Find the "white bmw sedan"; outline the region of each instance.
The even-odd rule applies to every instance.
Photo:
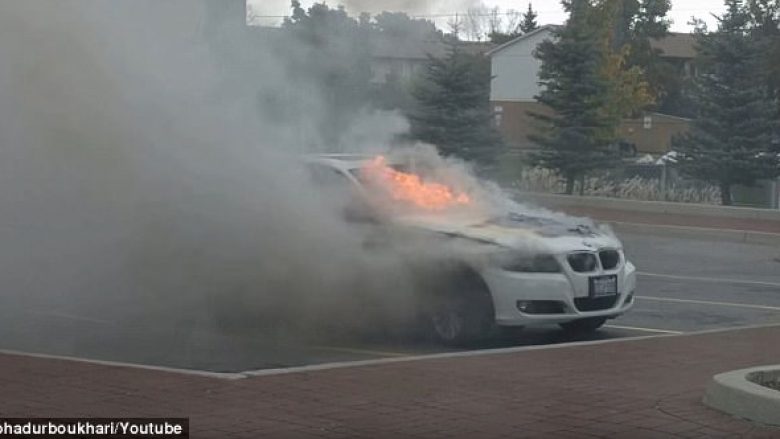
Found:
[[[403,248],[402,242],[425,242],[426,248],[447,249],[440,252],[424,252],[425,256],[410,254],[408,260],[417,266],[426,296],[421,302],[421,314],[436,337],[446,344],[458,344],[486,337],[498,328],[510,330],[532,325],[557,324],[571,332],[589,332],[597,330],[608,320],[620,316],[632,307],[636,283],[636,268],[626,258],[620,241],[612,234],[585,220],[551,213],[483,212],[473,209],[447,209],[448,206],[468,205],[472,201],[469,195],[419,177],[405,170],[405,165],[371,157],[342,155],[322,155],[308,158],[307,162],[318,187],[336,186],[351,193],[356,200],[347,215],[352,221],[370,222],[383,229],[392,231],[396,245]],[[426,208],[378,213],[376,181],[384,185],[384,194],[395,200],[416,204]],[[420,246],[408,246],[419,253]]]

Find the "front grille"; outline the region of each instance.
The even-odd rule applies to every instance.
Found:
[[[609,297],[591,298],[587,297],[583,298],[575,298],[574,302],[577,309],[582,312],[604,310],[614,307],[618,299],[617,295]]]
[[[599,258],[601,262],[602,268],[605,270],[609,270],[613,269],[617,267],[620,261],[620,253],[616,250],[603,250],[599,252]]]
[[[578,252],[567,255],[567,260],[573,271],[581,273],[591,272],[595,271],[597,267],[596,256],[595,254],[587,252]]]

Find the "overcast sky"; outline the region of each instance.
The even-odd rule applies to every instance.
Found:
[[[527,7],[529,0],[370,0],[327,0],[327,4],[334,7],[343,3],[351,13],[356,14],[364,11],[375,14],[384,10],[399,11],[404,11],[411,14],[428,15],[436,15],[462,13],[472,7],[477,6],[481,3],[488,7],[498,6],[503,10],[515,9],[524,11]],[[673,0],[673,9],[670,17],[674,20],[672,31],[683,32],[691,31],[691,27],[687,24],[692,15],[704,19],[713,25],[712,13],[720,14],[724,9],[722,0]],[[532,3],[539,14],[539,24],[562,23],[566,17],[562,10],[559,0],[537,0]],[[290,0],[248,0],[259,15],[280,16],[290,13]],[[262,21],[263,24],[277,24],[281,19],[271,17]],[[434,20],[442,26],[452,18],[444,17],[438,17]],[[301,0],[302,6],[309,7],[315,0]]]

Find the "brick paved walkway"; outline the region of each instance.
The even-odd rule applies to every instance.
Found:
[[[547,437],[558,438],[593,437],[642,438],[669,437],[727,437],[780,438],[780,430],[758,426],[708,409],[700,402],[705,386],[713,374],[732,369],[780,362],[780,326],[683,336],[664,337],[454,358],[442,358],[228,380],[167,372],[0,354],[0,416],[190,416],[193,437],[214,438],[243,437],[251,438],[450,437]]]

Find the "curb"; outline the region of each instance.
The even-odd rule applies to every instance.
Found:
[[[709,228],[684,226],[663,225],[640,223],[631,223],[612,221],[604,221],[616,230],[620,232],[637,233],[658,234],[670,237],[708,239],[715,239],[729,242],[753,244],[776,246],[780,246],[780,234],[774,233],[745,230]]]
[[[780,221],[780,210],[775,209],[725,206],[690,203],[630,200],[606,197],[584,196],[577,196],[532,192],[523,192],[513,191],[520,201],[529,201],[540,204],[546,207],[587,207],[638,212],[659,213],[664,213],[680,215],[701,216],[728,218],[766,220],[771,221]]]
[[[352,368],[370,366],[380,366],[389,364],[408,363],[423,361],[455,359],[484,356],[502,355],[513,354],[530,351],[561,349],[577,347],[583,347],[621,342],[646,340],[655,338],[679,336],[685,334],[660,334],[586,341],[579,341],[540,345],[534,345],[513,347],[471,350],[417,355],[412,355],[401,357],[325,363],[311,365],[279,368],[252,370],[240,372],[247,377],[257,377],[321,371],[336,369]]]
[[[713,329],[677,334],[663,334],[605,339],[601,340],[579,341],[542,345],[536,345],[450,352],[416,355],[401,357],[327,363],[303,366],[254,370],[239,372],[248,378],[299,373],[306,373],[338,369],[362,367],[435,360],[464,358],[484,356],[512,354],[533,351],[561,349],[618,343],[646,341],[662,338],[688,337],[769,328],[780,328],[780,323],[765,324]]]
[[[749,375],[761,372],[780,376],[780,365],[773,365],[737,370],[715,375],[706,390],[703,402],[713,408],[741,418],[773,426],[780,426],[780,391],[771,389],[748,380]]]

